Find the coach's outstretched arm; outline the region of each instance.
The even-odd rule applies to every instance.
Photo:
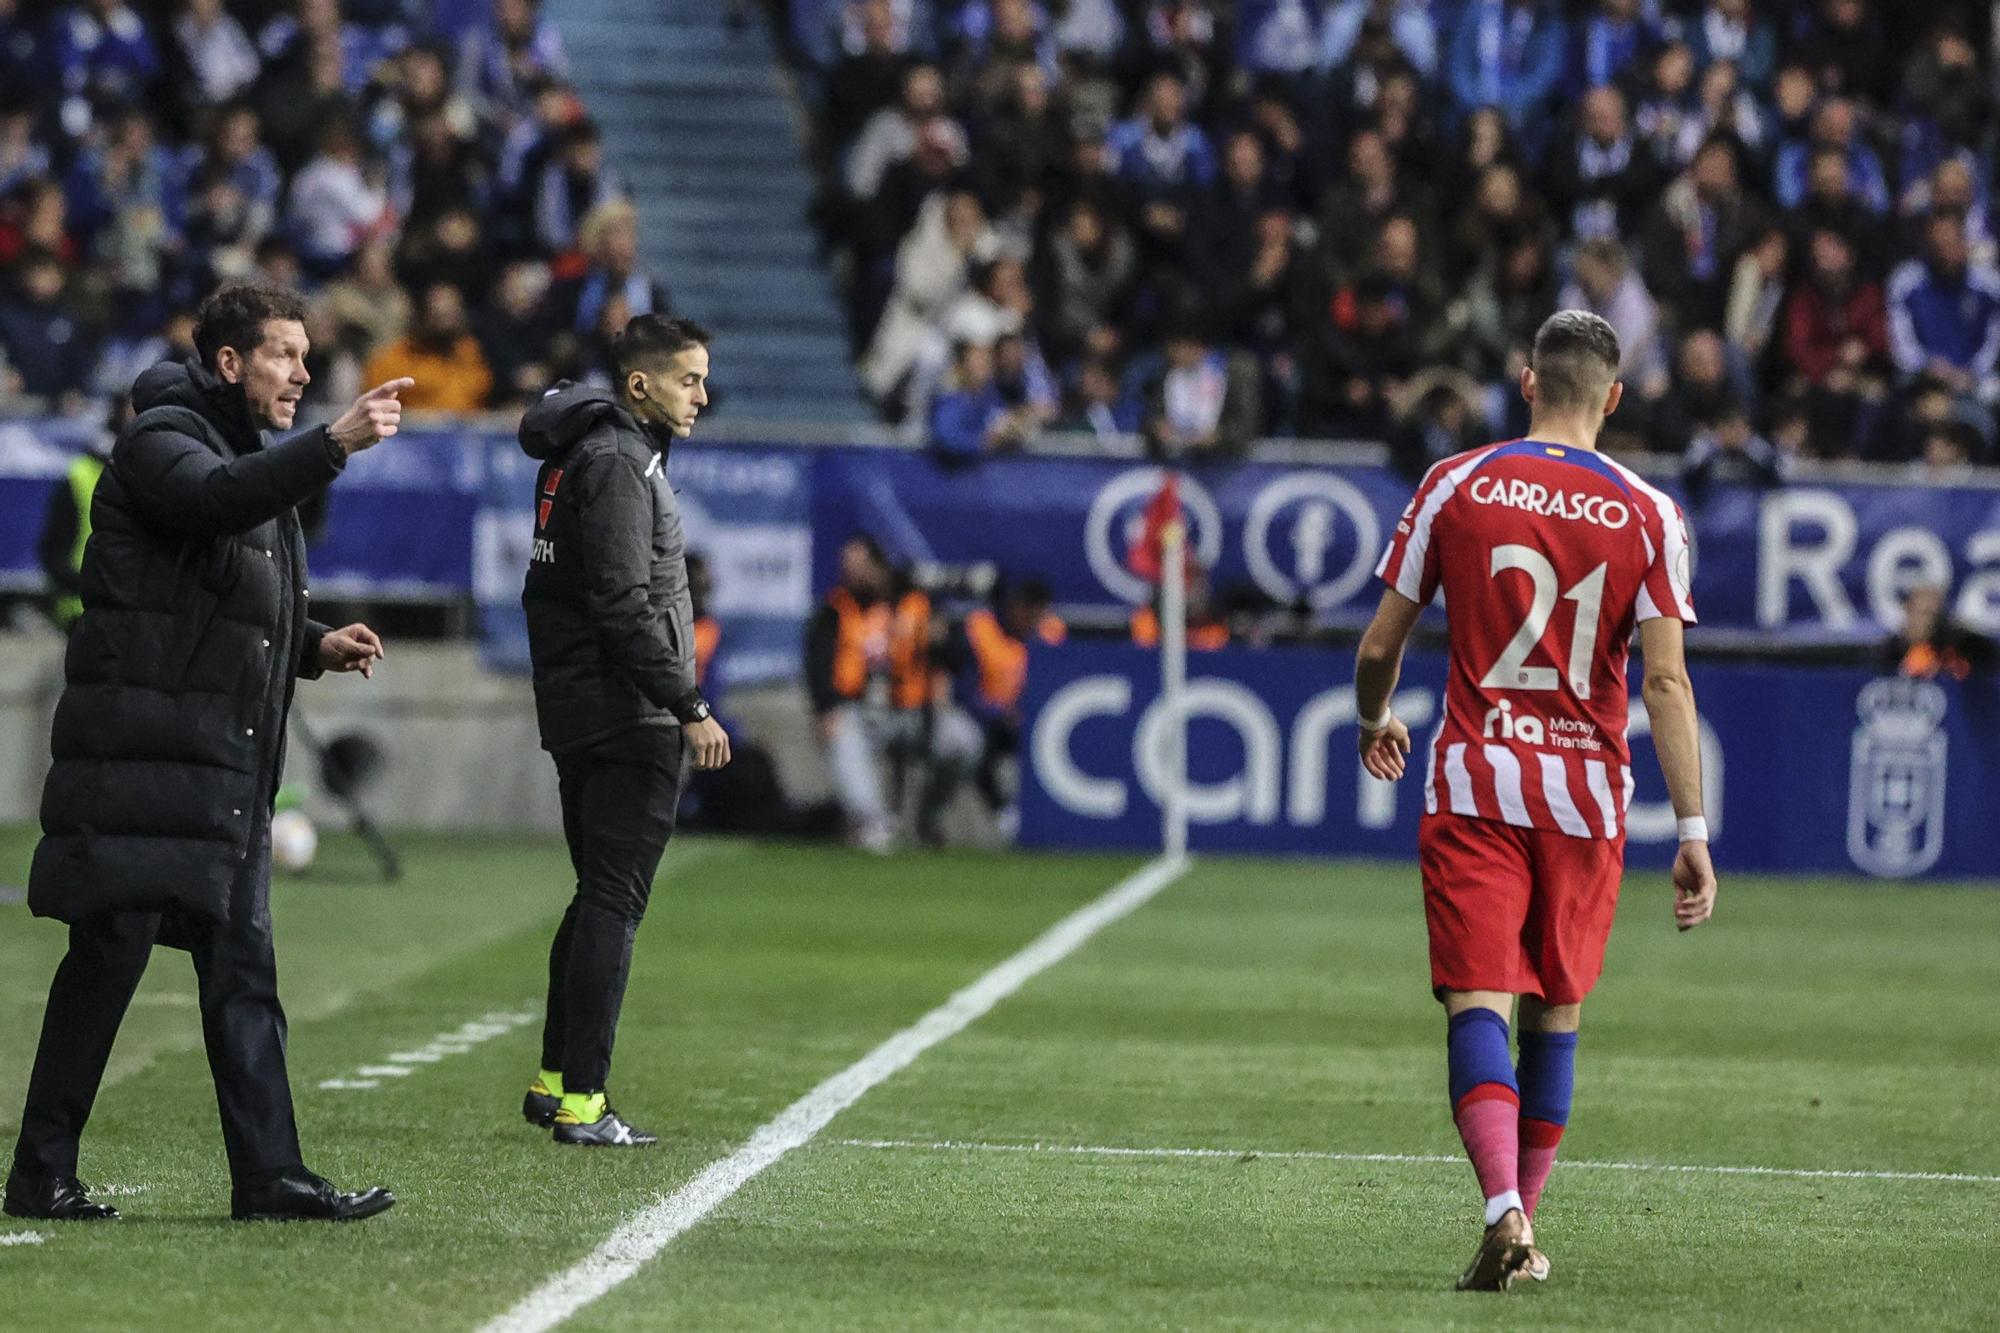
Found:
[[[1678,928],[1684,932],[1711,917],[1718,885],[1709,853],[1703,805],[1698,713],[1685,662],[1683,622],[1669,615],[1643,620],[1639,628],[1644,667],[1642,695],[1648,711],[1655,748],[1681,830],[1681,841],[1671,876],[1676,889],[1675,915]]]
[[[1386,589],[1375,616],[1364,633],[1357,652],[1355,684],[1360,753],[1364,769],[1376,778],[1393,781],[1402,777],[1411,743],[1407,726],[1393,716],[1389,705],[1398,681],[1407,642],[1423,607],[1417,602],[1392,589]]]

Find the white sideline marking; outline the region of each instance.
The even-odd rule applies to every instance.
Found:
[[[359,1066],[350,1076],[323,1079],[316,1085],[321,1090],[359,1091],[379,1088],[383,1079],[408,1077],[423,1066],[439,1063],[447,1056],[464,1054],[480,1043],[515,1030],[542,1017],[537,1010],[523,1009],[518,1011],[489,1013],[466,1023],[451,1032],[440,1034],[419,1049],[396,1052],[386,1057],[386,1063]]]
[[[35,1245],[44,1243],[47,1238],[42,1233],[35,1231],[0,1233],[0,1247],[8,1246]]]
[[[1362,1163],[1467,1165],[1463,1155],[1370,1153],[1170,1147],[1119,1147],[1039,1143],[1017,1144],[957,1141],[871,1140],[839,1140],[836,1146],[880,1150],[1036,1154],[1163,1159],[1264,1159]],[[2000,1176],[1959,1173],[1780,1168],[1776,1167],[1628,1162],[1558,1159],[1557,1168],[1633,1172],[1765,1176],[1801,1179],[1831,1179],[2000,1184]]]
[[[911,1064],[927,1050],[964,1030],[1035,976],[1069,956],[1103,928],[1140,907],[1183,874],[1190,863],[1185,857],[1163,857],[1149,864],[1049,928],[1043,934],[841,1072],[826,1079],[752,1134],[738,1151],[715,1162],[681,1188],[626,1220],[588,1256],[543,1283],[506,1313],[482,1326],[481,1333],[545,1333],[633,1276],[639,1268],[784,1155],[812,1140],[828,1123],[867,1092]]]

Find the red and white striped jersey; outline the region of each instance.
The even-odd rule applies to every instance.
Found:
[[[1689,542],[1684,518],[1675,501],[1617,462],[1590,450],[1523,440],[1469,451],[1437,463],[1421,481],[1376,571],[1397,592],[1423,605],[1442,590],[1449,632],[1450,662],[1444,713],[1433,742],[1426,780],[1426,808],[1588,838],[1620,836],[1633,785],[1627,741],[1629,644],[1638,622],[1663,615],[1693,623]]]

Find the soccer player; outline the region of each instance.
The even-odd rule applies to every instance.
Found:
[[[579,1146],[645,1147],[657,1137],[625,1121],[608,1103],[606,1085],[634,939],[675,820],[688,769],[716,770],[729,762],[729,741],[697,684],[696,634],[680,516],[665,470],[671,444],[690,435],[707,397],[709,333],[688,321],[642,314],[629,322],[612,344],[618,380],[614,390],[560,382],[524,415],[518,436],[524,450],[541,463],[536,482],[536,527],[523,591],[540,736],[557,767],[564,830],[576,876],[575,893],[552,942],[541,1068],[523,1101],[529,1123],[551,1128],[554,1143]]]
[[[1434,990],[1448,1014],[1449,1085],[1454,1118],[1486,1200],[1484,1236],[1459,1289],[1504,1290],[1520,1274],[1542,1281],[1550,1271],[1530,1226],[1569,1114],[1581,1004],[1599,976],[1622,875],[1624,816],[1633,788],[1627,741],[1627,650],[1636,626],[1644,661],[1643,697],[1679,828],[1673,916],[1683,932],[1709,919],[1716,891],[1702,806],[1697,713],[1684,662],[1683,626],[1693,620],[1686,524],[1674,501],[1595,449],[1602,422],[1620,403],[1618,337],[1601,317],[1564,310],[1542,324],[1519,388],[1532,410],[1528,437],[1448,457],[1429,470],[1404,513],[1376,572],[1389,585],[1359,648],[1356,683],[1363,768],[1385,781],[1403,776],[1410,733],[1389,709],[1406,643],[1424,605],[1443,591],[1451,646],[1444,714],[1431,747],[1418,847]],[[1518,1002],[1519,1064],[1510,1063],[1509,1026]]]

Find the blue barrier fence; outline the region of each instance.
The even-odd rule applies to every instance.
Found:
[[[1706,665],[1694,670],[1703,723],[1703,764],[1717,861],[1735,870],[1864,873],[1886,877],[1995,875],[2000,861],[2000,683],[1945,684],[1880,678],[1856,670]],[[1190,845],[1197,850],[1282,854],[1409,856],[1423,809],[1424,746],[1438,713],[1446,668],[1441,654],[1413,654],[1395,701],[1418,742],[1412,772],[1396,785],[1370,778],[1358,767],[1351,654],[1297,649],[1233,650],[1189,655]],[[1031,668],[1023,765],[1023,840],[1043,847],[1158,847],[1169,715],[1159,704],[1159,658],[1126,645],[1074,643],[1037,651]],[[1628,817],[1628,859],[1635,865],[1666,866],[1675,848],[1675,824],[1635,690],[1632,734],[1635,793]]]
[[[1145,597],[1145,587],[1124,569],[1122,558],[1158,470],[1122,460],[1028,457],[948,470],[922,454],[882,448],[687,444],[676,447],[670,470],[694,543],[717,564],[716,592],[728,647],[720,670],[732,682],[778,678],[797,670],[799,623],[833,576],[839,542],[857,528],[874,532],[901,559],[992,563],[1010,572],[1047,577],[1060,603],[1115,612]],[[2000,486],[1938,487],[1814,479],[1773,491],[1722,485],[1688,507],[1696,546],[1694,590],[1705,631],[1800,643],[1872,641],[1893,625],[1901,590],[1919,581],[1953,585],[1957,615],[1975,629],[2000,634]],[[413,430],[356,458],[333,492],[325,540],[312,552],[316,580],[333,591],[362,596],[476,596],[495,663],[519,661],[518,587],[526,563],[532,470],[506,433]],[[1314,467],[1254,463],[1196,469],[1183,484],[1194,546],[1212,567],[1217,588],[1250,587],[1284,603],[1303,599],[1326,624],[1359,624],[1376,602],[1371,565],[1412,489],[1409,480],[1381,466]],[[90,429],[72,421],[0,423],[0,585],[34,586],[34,542],[46,494]]]

